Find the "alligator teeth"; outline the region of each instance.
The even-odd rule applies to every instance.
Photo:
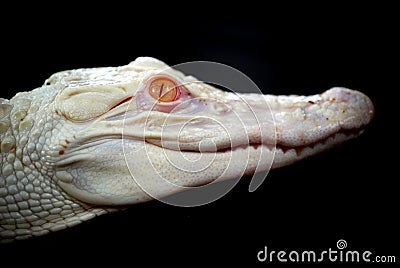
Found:
[[[336,133],[316,143],[305,146],[294,147],[292,148],[284,146],[282,146],[278,144],[276,147],[277,153],[286,154],[292,154],[294,153],[299,157],[304,155],[305,156],[309,155],[311,152],[320,151],[327,148],[352,138],[359,136],[363,131],[362,129],[361,131],[357,132],[342,132]]]

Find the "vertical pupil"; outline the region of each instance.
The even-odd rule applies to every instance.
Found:
[[[175,83],[169,79],[165,78],[159,78],[157,79],[152,81],[149,88],[149,92],[151,96],[159,101],[164,102],[170,102],[175,101],[179,93],[177,87]]]

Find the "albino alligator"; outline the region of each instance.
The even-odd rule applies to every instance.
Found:
[[[222,91],[204,83],[190,83],[196,80],[173,69],[157,74],[168,66],[153,58],[142,57],[123,67],[80,69],[56,73],[46,80],[45,85],[30,92],[21,92],[10,100],[0,99],[0,140],[1,146],[0,169],[0,238],[3,242],[37,236],[73,226],[101,214],[120,209],[120,207],[152,199],[132,177],[141,178],[140,182],[155,195],[164,196],[174,193],[177,189],[167,187],[155,177],[160,176],[176,184],[184,186],[194,186],[206,184],[218,178],[231,179],[257,171],[273,168],[284,166],[320,152],[360,134],[373,117],[374,109],[372,103],[368,97],[359,92],[344,88],[333,88],[322,94],[308,97],[296,96],[278,96],[255,94],[238,94]],[[212,155],[212,160],[208,165],[193,172],[189,170],[199,158],[200,153],[205,156]],[[256,117],[267,111],[266,100],[271,108],[272,116]],[[175,160],[185,162],[189,165],[176,167]],[[232,168],[227,172],[223,171],[233,161]],[[272,161],[259,161],[261,156]]]

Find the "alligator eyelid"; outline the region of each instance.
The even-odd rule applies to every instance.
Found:
[[[133,98],[133,96],[129,96],[131,97],[128,97],[124,99],[109,109],[111,110],[121,105],[131,101]]]

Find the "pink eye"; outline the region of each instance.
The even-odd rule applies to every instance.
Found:
[[[153,80],[152,80],[149,86],[149,94],[155,99],[161,102],[172,102],[180,98],[181,90],[180,86],[178,86],[176,82],[175,82],[169,78],[165,77],[160,77]]]
[[[154,74],[144,78],[138,86],[138,90],[135,96],[136,102],[138,106],[142,110],[149,110],[163,112],[165,113],[176,112],[185,108],[191,103],[192,96],[186,83],[182,83],[180,79],[168,74]]]

